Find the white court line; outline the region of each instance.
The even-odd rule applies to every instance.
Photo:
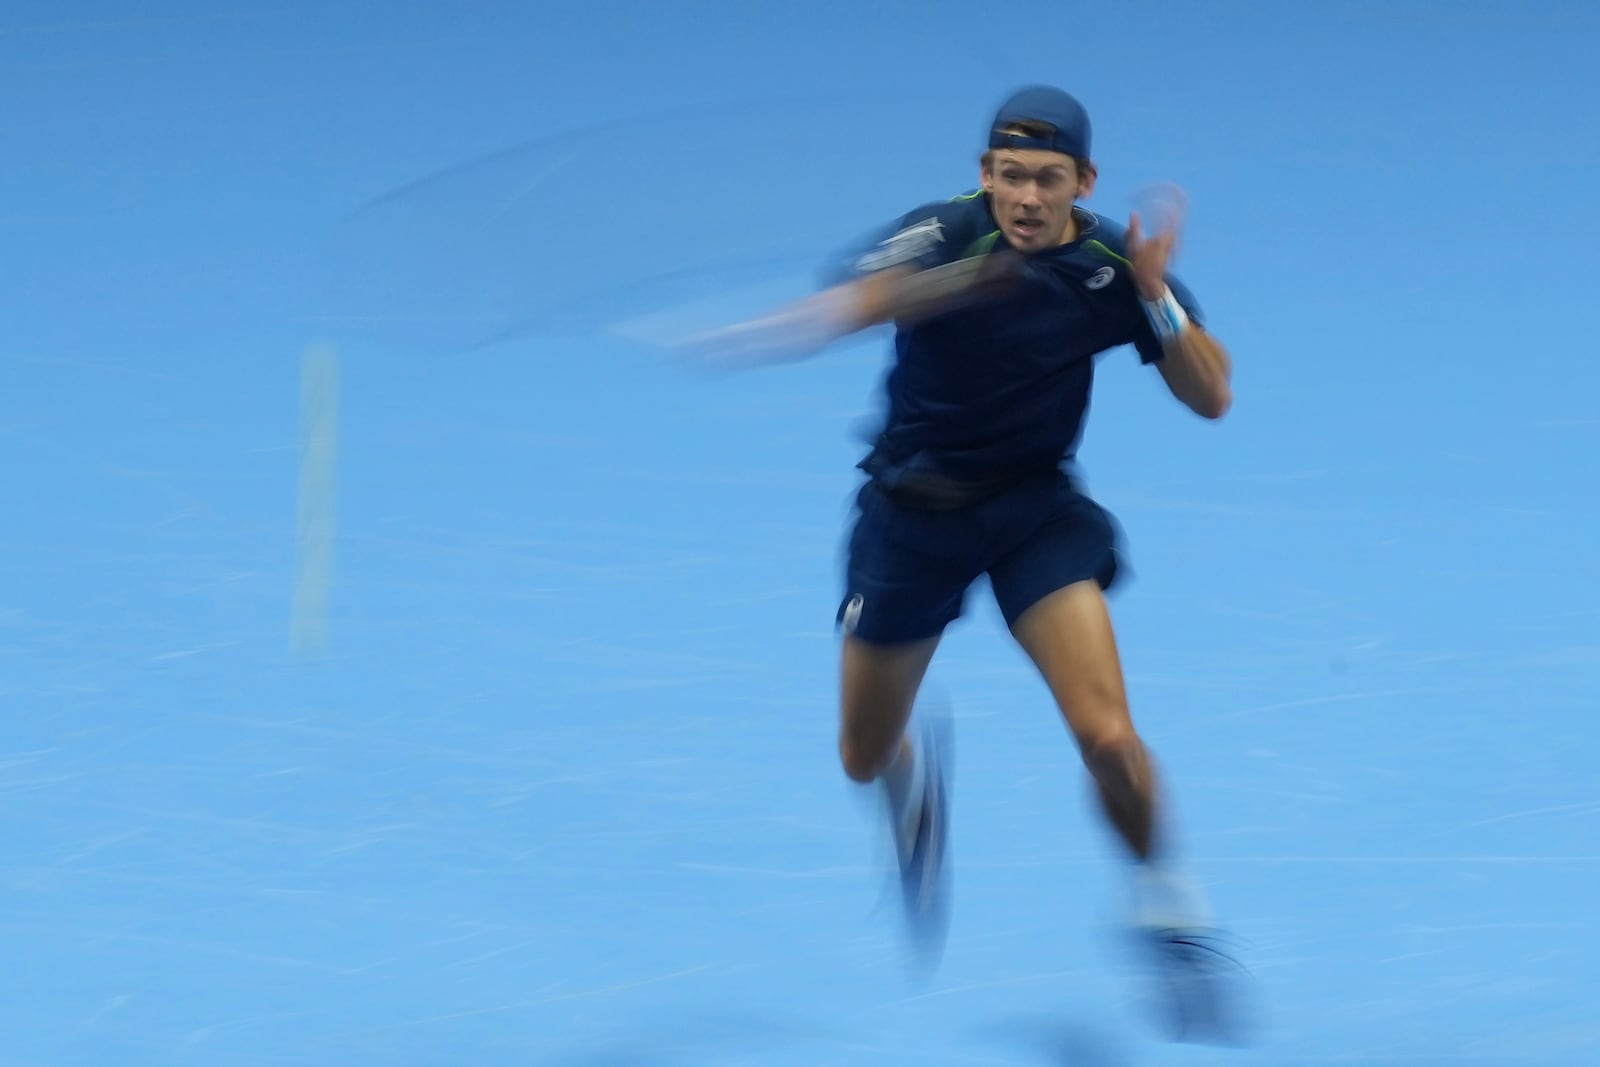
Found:
[[[327,652],[329,637],[328,610],[331,586],[335,524],[335,488],[339,370],[337,353],[331,346],[319,344],[308,348],[302,362],[301,389],[302,454],[297,513],[297,561],[290,627],[290,649],[296,655],[315,655]]]

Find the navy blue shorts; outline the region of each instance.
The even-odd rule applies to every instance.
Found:
[[[1008,626],[1043,597],[1082,580],[1093,580],[1106,590],[1117,580],[1121,534],[1115,519],[1063,473],[1010,490],[977,504],[950,510],[922,510],[895,503],[871,480],[857,494],[857,515],[848,540],[845,593],[836,619],[842,630],[870,643],[890,644],[936,637],[962,614],[969,586],[986,574],[1001,612]]]

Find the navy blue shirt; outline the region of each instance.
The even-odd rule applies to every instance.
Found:
[[[1078,234],[1073,242],[1027,256],[1024,279],[997,296],[896,330],[895,360],[885,382],[887,408],[882,429],[863,468],[890,482],[911,472],[966,483],[999,484],[1073,460],[1088,408],[1096,356],[1131,343],[1145,364],[1161,360],[1163,351],[1138,299],[1126,253],[1124,227],[1075,206]],[[988,195],[980,191],[910,211],[857,248],[830,280],[838,282],[907,263],[926,269],[1010,248],[992,216]],[[1168,286],[1194,322],[1203,321],[1191,292],[1169,275]]]

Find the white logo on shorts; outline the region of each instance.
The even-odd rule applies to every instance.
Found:
[[[1086,287],[1092,290],[1097,290],[1103,288],[1111,283],[1115,276],[1115,269],[1109,266],[1101,268],[1085,280]]]
[[[849,634],[854,632],[859,621],[864,603],[864,597],[859,593],[851,596],[845,606],[841,619],[841,627],[844,633]]]

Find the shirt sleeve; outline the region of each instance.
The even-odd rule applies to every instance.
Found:
[[[1146,365],[1158,362],[1165,356],[1162,345],[1141,306],[1139,323],[1133,343],[1139,355],[1141,363]],[[1167,284],[1174,297],[1194,324],[1204,326],[1203,312],[1192,292],[1176,277],[1169,273],[1166,277]]]
[[[826,285],[844,284],[890,268],[909,265],[921,271],[957,261],[970,243],[970,207],[959,201],[927,204],[903,215],[893,222],[876,230],[835,258],[823,272]]]

